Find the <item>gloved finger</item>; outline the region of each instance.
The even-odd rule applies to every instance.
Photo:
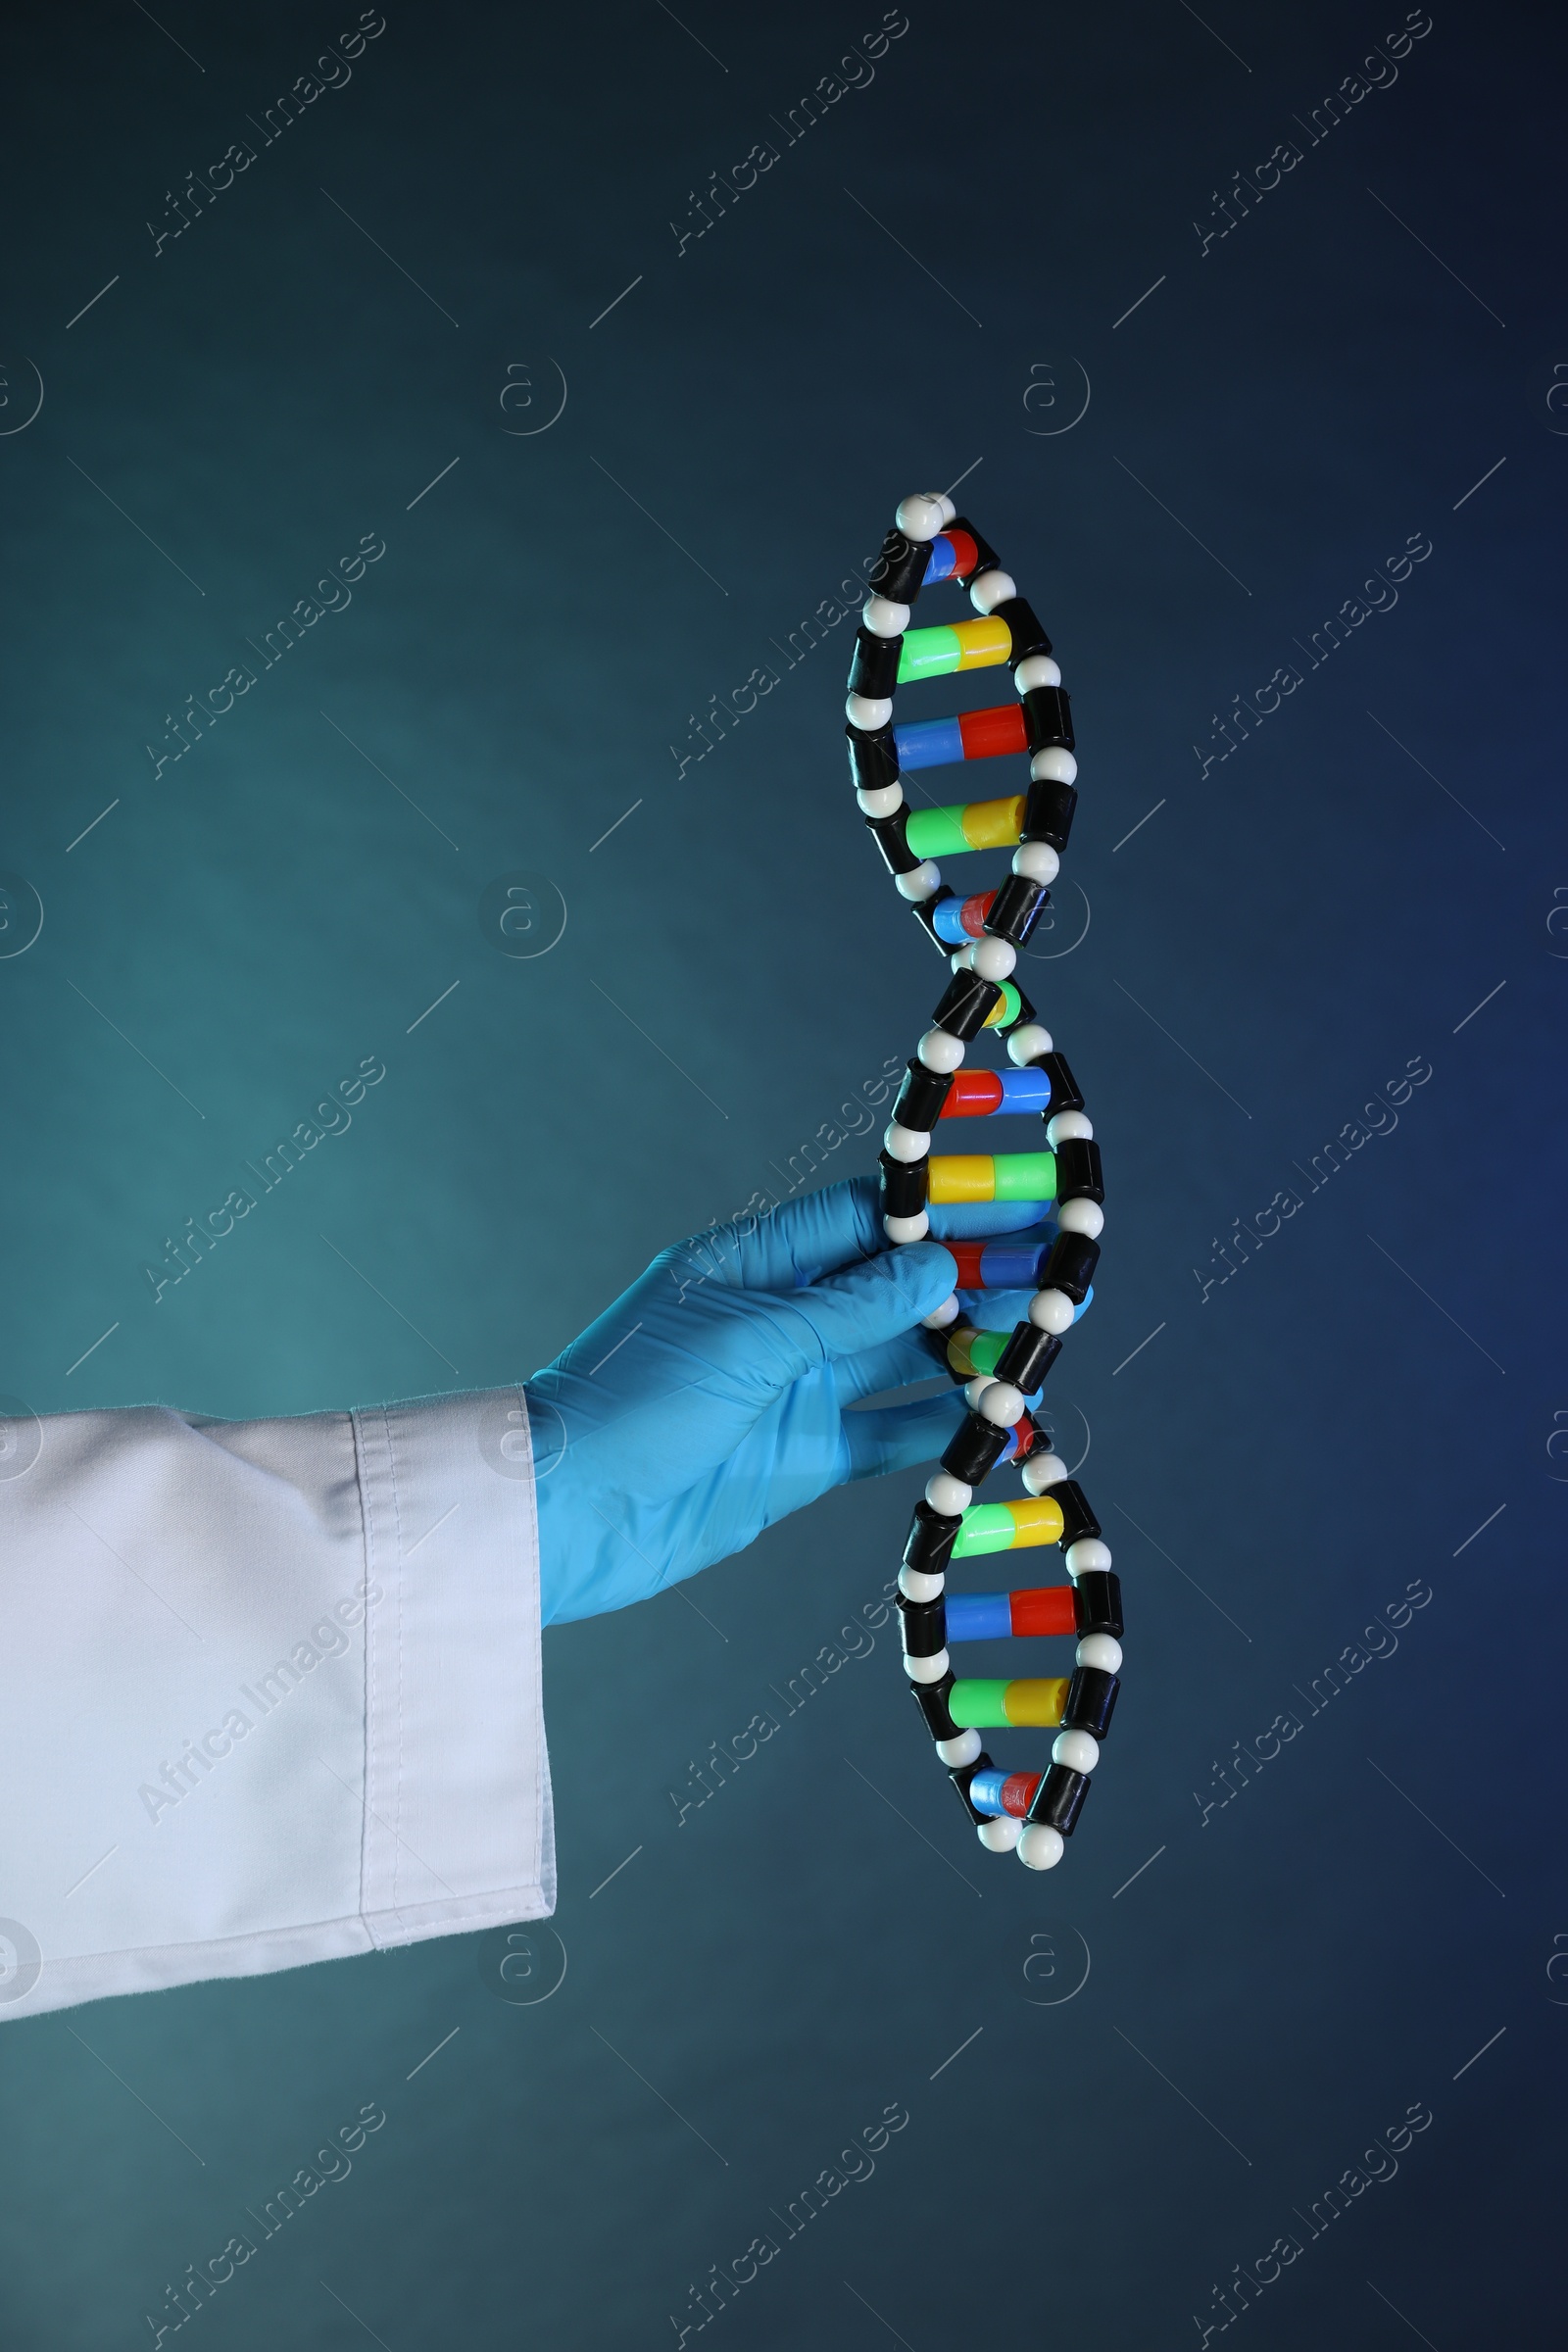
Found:
[[[791,1291],[883,1250],[887,1247],[877,1203],[877,1179],[863,1176],[830,1186],[753,1217],[734,1220],[678,1247],[678,1251],[711,1269],[711,1279],[735,1287],[756,1290]],[[966,1239],[1019,1231],[1043,1222],[1051,1203],[995,1202],[943,1205],[930,1211],[934,1236]]]
[[[716,1227],[682,1244],[666,1256],[687,1255],[712,1267],[711,1279],[742,1289],[789,1291],[887,1249],[878,1211],[876,1178],[861,1177],[833,1185]]]
[[[841,1422],[848,1460],[847,1478],[853,1480],[907,1469],[938,1459],[963,1419],[967,1409],[960,1390],[911,1403],[845,1413]]]
[[[1009,1290],[959,1291],[960,1320],[981,1331],[1010,1333],[1018,1321],[1025,1319],[1035,1294],[1031,1291]]]
[[[897,1339],[838,1360],[834,1373],[836,1389],[842,1402],[847,1403],[947,1373],[946,1355],[939,1335],[919,1329]]]
[[[950,1294],[956,1274],[951,1254],[938,1244],[928,1242],[884,1251],[808,1287],[788,1293],[713,1291],[693,1304],[691,1348],[698,1349],[729,1397],[759,1411],[807,1374],[907,1334]]]
[[[1053,1209],[1053,1202],[995,1201],[937,1204],[928,1209],[934,1238],[967,1240],[1020,1232],[1044,1223]]]

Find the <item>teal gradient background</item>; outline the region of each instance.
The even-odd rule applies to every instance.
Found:
[[[368,2100],[386,2126],[187,2326],[212,2347],[723,2345],[1187,2344],[1554,2344],[1568,1898],[1561,1877],[1562,1271],[1562,26],[1544,8],[1448,8],[1330,132],[1309,122],[1402,10],[914,10],[864,79],[792,139],[788,115],[881,13],[391,8],[343,83],[270,141],[259,123],[357,13],[283,4],[255,17],[171,5],[16,13],[6,120],[7,783],[0,862],[41,898],[42,935],[0,969],[6,1166],[0,1386],[41,1413],[157,1399],[244,1418],[526,1378],[669,1242],[794,1181],[806,1146],[915,1041],[941,978],[855,819],[839,731],[853,619],[802,635],[911,488],[952,482],[1051,629],[1074,704],[1082,801],[1054,931],[1024,981],[1087,1089],[1110,1182],[1102,1276],[1048,1397],[1114,1546],[1129,1609],[1127,1690],[1080,1837],[1049,1881],[981,1855],[924,1747],[889,1630],[839,1638],[893,1574],[915,1477],[838,1494],[678,1593],[546,1638],[562,1905],[514,1965],[547,2000],[506,2001],[484,1937],[71,2011],[0,2032],[8,2151],[0,2337],[18,2352],[150,2342],[145,2314]],[[204,1263],[156,1301],[141,1268],[367,1056],[385,1078]],[[548,954],[510,957],[480,928],[485,889],[520,870],[566,918]],[[368,534],[385,554],[270,667],[252,648]],[[1413,2102],[1433,2121],[1329,2228],[1301,2218]],[[1432,551],[1327,659],[1311,638],[1413,534]],[[1413,1582],[1432,1597],[1332,1702],[1305,1693]],[[1329,1180],[1305,1171],[1412,1058],[1432,1073]],[[908,2120],[807,2226],[790,2205],[890,2105]],[[168,719],[245,662],[257,683],[176,761]],[[242,138],[256,161],[175,238],[171,199]],[[696,194],[765,139],[779,160],[699,238]],[[1218,719],[1287,663],[1302,683],[1222,761]],[[1222,192],[1287,140],[1302,160],[1223,237]],[[699,1806],[696,1766],[763,1710],[779,1731]],[[1220,1767],[1289,1708],[1303,1730],[1226,1803]],[[1214,2291],[1293,2230],[1303,2251],[1230,2321]],[[779,2250],[708,2325],[691,2291],[763,2236]],[[761,668],[777,683],[698,760],[697,723]],[[1301,1209],[1244,1261],[1226,1237],[1290,1186]],[[834,1149],[821,1179],[871,1168],[874,1131]],[[936,798],[1004,788],[947,771]]]

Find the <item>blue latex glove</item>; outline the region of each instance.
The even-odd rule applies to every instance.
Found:
[[[544,1623],[568,1621],[628,1605],[747,1546],[762,1529],[847,1480],[913,1467],[938,1456],[963,1416],[961,1393],[852,1413],[844,1409],[870,1396],[928,1379],[946,1367],[942,1341],[920,1323],[955,1292],[956,1261],[936,1240],[890,1250],[880,1231],[875,1179],[857,1179],[803,1198],[755,1224],[723,1226],[668,1250],[551,1365],[524,1384],[536,1462]],[[933,1227],[955,1240],[1026,1229],[1047,1213],[1040,1202],[933,1209]],[[959,1299],[974,1320],[978,1297]]]

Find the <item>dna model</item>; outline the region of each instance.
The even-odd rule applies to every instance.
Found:
[[[1077,802],[1070,709],[1049,637],[987,542],[943,494],[905,498],[873,570],[850,674],[846,731],[858,803],[898,888],[953,972],[906,1072],[879,1158],[883,1230],[897,1247],[928,1236],[928,1203],[1054,1200],[1054,1235],[950,1243],[962,1291],[1035,1288],[1026,1317],[1007,1335],[963,1324],[956,1296],[930,1318],[970,1407],[914,1510],[899,1578],[905,1672],[929,1733],[984,1846],[1045,1871],[1059,1862],[1082,1809],[1119,1690],[1122,1625],[1119,1582],[1089,1502],[1029,1407],[1091,1294],[1103,1222],[1101,1155],[1073,1073],[1015,982],[1016,959],[1049,901]],[[1007,797],[939,808],[909,808],[901,776],[929,767],[1018,753],[1030,756],[1028,789]],[[1018,703],[894,726],[893,695],[900,685],[1007,662]],[[1000,1680],[956,1676],[949,1644],[1001,1637],[1077,1637],[1072,1675]],[[1070,1584],[1007,1592],[949,1592],[952,1563],[1061,1543]],[[933,1155],[931,1131],[941,1119],[1030,1115],[1045,1120],[1047,1151]],[[979,1735],[1009,1726],[1057,1730],[1045,1772],[1009,1772],[993,1765]],[[997,888],[961,897],[942,881],[936,857],[1012,848],[1011,871]],[[950,581],[966,588],[978,617],[910,630],[911,610],[922,589]],[[999,1464],[1018,1465],[1024,1496],[975,1504],[972,1491]],[[963,1068],[967,1046],[987,1029],[1006,1041],[1010,1068]]]

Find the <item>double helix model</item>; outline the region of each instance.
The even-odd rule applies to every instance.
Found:
[[[928,1236],[928,1202],[1054,1201],[1054,1233],[951,1244],[962,1291],[1034,1288],[1027,1315],[1007,1334],[962,1324],[956,1296],[930,1317],[970,1409],[915,1507],[899,1577],[904,1664],[925,1723],[984,1846],[1043,1871],[1056,1865],[1079,1818],[1120,1687],[1120,1585],[1089,1503],[1029,1406],[1090,1297],[1103,1222],[1101,1157],[1074,1075],[1013,979],[1018,955],[1047,905],[1078,800],[1069,704],[1048,636],[986,541],[944,495],[904,499],[872,573],[849,681],[847,736],[858,802],[897,886],[953,973],[906,1072],[879,1158],[883,1230],[896,1246]],[[1028,789],[1006,797],[940,808],[907,806],[900,773],[1016,753],[1029,756]],[[952,717],[892,724],[897,686],[1007,662],[1019,701]],[[1000,1680],[956,1676],[949,1644],[1007,1637],[1076,1637],[1072,1675]],[[1009,1592],[949,1592],[950,1563],[1061,1543],[1070,1584]],[[941,1119],[1030,1115],[1044,1119],[1048,1149],[1009,1153],[932,1155],[932,1130]],[[993,1765],[979,1735],[1008,1726],[1057,1730],[1045,1772],[1009,1772]],[[999,887],[960,898],[941,877],[936,857],[1011,848],[1011,871]],[[921,590],[949,580],[966,588],[979,617],[910,630],[911,610]],[[1001,1463],[1020,1467],[1024,1495],[977,1505],[973,1489]],[[1011,1068],[962,1068],[968,1045],[987,1029],[1005,1041]]]

